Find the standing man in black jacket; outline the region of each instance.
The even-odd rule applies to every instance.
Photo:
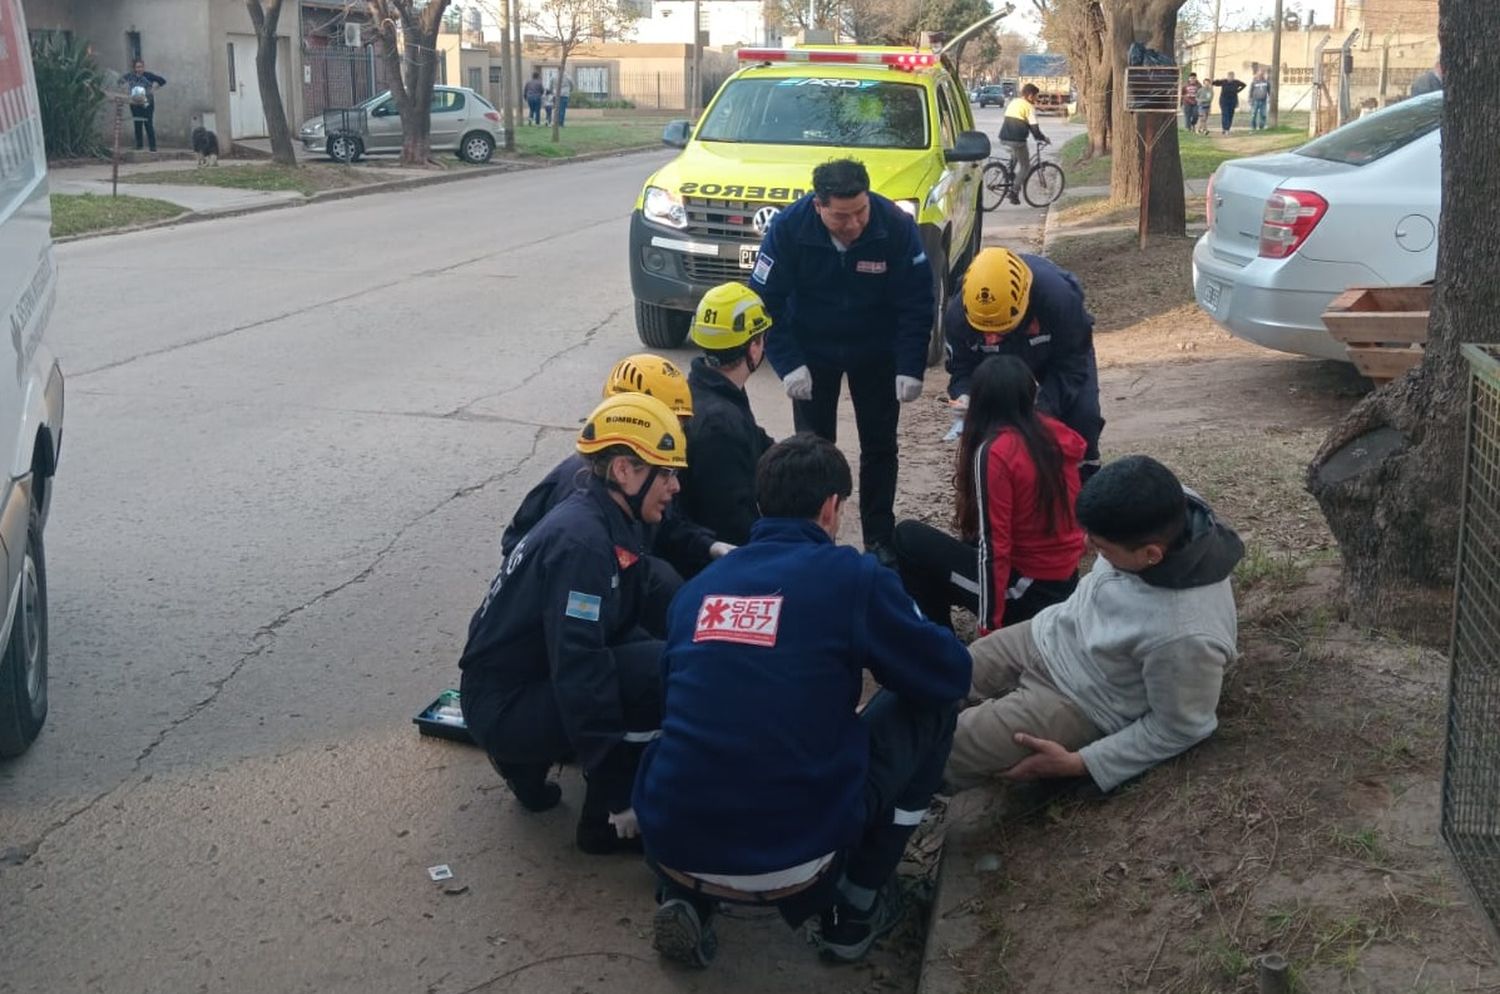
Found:
[[[1225,78],[1212,81],[1212,85],[1220,87],[1219,101],[1221,112],[1222,133],[1226,136],[1230,134],[1233,120],[1238,106],[1239,94],[1245,89],[1246,85],[1243,81],[1237,80],[1233,72],[1227,72]]]
[[[772,323],[759,296],[745,285],[730,282],[711,289],[701,300],[689,335],[704,352],[693,361],[688,377],[694,413],[686,428],[692,467],[683,474],[678,506],[691,521],[711,531],[718,540],[738,547],[748,541],[751,526],[759,517],[756,496],[756,470],[760,457],[774,442],[755,420],[745,389],[746,382],[765,359],[765,334]]]
[[[934,316],[933,273],[914,220],[892,201],[870,191],[869,173],[859,160],[841,158],[814,168],[813,191],[780,213],[766,231],[749,284],[759,294],[776,329],[767,338],[767,354],[793,404],[794,428],[837,442],[838,405],[842,382],[847,376],[859,439],[859,509],[865,549],[893,568],[894,502],[898,472],[897,439],[900,405],[920,398]]]

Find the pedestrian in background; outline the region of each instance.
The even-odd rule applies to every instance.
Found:
[[[1271,87],[1264,70],[1257,72],[1254,79],[1249,88],[1249,96],[1251,107],[1251,121],[1250,126],[1252,131],[1265,129],[1267,125],[1267,113]]]
[[[1208,124],[1212,106],[1213,88],[1211,81],[1205,80],[1201,82],[1198,95],[1197,132],[1206,136],[1208,132]]]
[[[1443,89],[1443,66],[1440,58],[1432,69],[1423,74],[1413,81],[1409,91],[1410,96],[1415,96],[1438,91]]]
[[[572,79],[562,74],[556,84],[558,92],[557,97],[557,117],[559,126],[565,126],[566,113],[574,86]]]
[[[1221,114],[1222,134],[1226,136],[1230,134],[1239,99],[1239,94],[1247,87],[1244,82],[1236,79],[1233,72],[1227,72],[1224,79],[1214,80],[1212,85],[1220,87],[1219,102]]]
[[[871,192],[868,170],[858,159],[839,159],[817,166],[812,175],[813,190],[778,215],[765,234],[749,283],[762,299],[773,323],[765,350],[793,403],[794,427],[836,442],[840,389],[847,376],[859,439],[859,506],[865,549],[893,567],[894,502],[898,472],[897,437],[900,405],[920,397],[934,319],[933,272],[913,219],[887,198]]]
[[[523,97],[528,105],[529,121],[530,125],[540,125],[540,116],[544,91],[545,87],[541,80],[540,70],[534,70],[529,80],[523,86]]]
[[[147,71],[143,60],[137,59],[133,62],[132,71],[123,75],[120,79],[130,92],[130,106],[134,126],[135,148],[140,151],[143,147],[143,137],[151,152],[157,152],[157,143],[154,125],[154,89],[166,85],[167,81],[160,75]]]
[[[1180,98],[1184,113],[1184,122],[1186,130],[1191,131],[1195,130],[1198,120],[1198,105],[1199,92],[1202,87],[1196,73],[1190,73],[1188,78],[1181,88]]]
[[[545,89],[542,99],[543,112],[546,126],[552,126],[556,95],[553,87],[550,86]]]

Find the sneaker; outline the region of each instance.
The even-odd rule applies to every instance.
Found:
[[[696,968],[706,968],[716,956],[718,940],[711,923],[705,923],[691,903],[679,898],[667,900],[658,907],[653,919],[653,947],[665,958]]]
[[[896,570],[898,561],[894,549],[887,543],[872,543],[867,546],[866,551],[873,555],[881,565]]]
[[[862,960],[875,942],[893,930],[902,918],[905,908],[899,889],[893,880],[877,894],[874,904],[868,911],[859,911],[840,898],[832,907],[822,913],[817,945],[823,958],[839,962],[852,963]]]
[[[502,778],[518,801],[527,810],[533,812],[544,812],[556,806],[561,799],[561,789],[559,785],[546,779],[551,765],[500,763],[490,756],[490,764]]]

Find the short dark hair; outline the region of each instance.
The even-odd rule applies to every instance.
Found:
[[[756,491],[760,513],[767,517],[814,519],[829,496],[834,495],[846,500],[852,492],[852,477],[848,461],[833,443],[812,433],[804,432],[778,442],[765,452],[759,460],[756,475]]]
[[[827,204],[832,197],[849,198],[869,191],[871,186],[869,175],[865,165],[857,159],[847,158],[826,162],[816,167],[813,172],[813,187],[816,198],[820,203]]]
[[[1021,94],[1024,97],[1036,96],[1040,94],[1039,88],[1034,84],[1029,83],[1022,87]]]
[[[1130,455],[1109,463],[1092,476],[1079,493],[1076,505],[1076,517],[1086,532],[1133,550],[1152,543],[1171,546],[1186,528],[1187,500],[1181,484],[1169,468],[1148,456]]]

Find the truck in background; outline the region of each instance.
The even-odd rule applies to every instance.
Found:
[[[1048,53],[1027,53],[1018,56],[1018,88],[1030,84],[1037,86],[1040,93],[1034,104],[1040,113],[1053,113],[1066,115],[1072,98],[1072,82],[1066,56]]]

